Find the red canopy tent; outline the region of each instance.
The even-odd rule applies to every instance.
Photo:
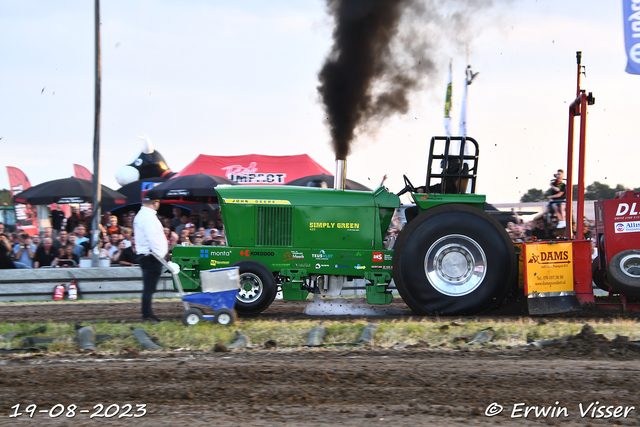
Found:
[[[259,155],[255,154],[235,156],[214,156],[201,154],[195,160],[174,176],[174,178],[185,175],[190,175],[201,173],[227,178],[239,184],[275,185],[283,185],[293,180],[311,175],[322,174],[333,175],[306,154],[297,155],[279,156]]]

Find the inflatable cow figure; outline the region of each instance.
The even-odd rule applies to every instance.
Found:
[[[146,134],[138,137],[144,141],[140,154],[136,157],[134,161],[127,165],[123,166],[116,171],[116,179],[121,186],[143,179],[157,177],[169,178],[175,174],[167,166],[163,157],[158,151],[154,150],[152,143]]]

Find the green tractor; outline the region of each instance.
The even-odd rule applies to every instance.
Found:
[[[241,315],[255,315],[268,308],[280,288],[284,300],[305,300],[310,292],[323,295],[339,295],[341,289],[355,279],[365,279],[367,301],[371,304],[389,304],[393,298],[389,286],[392,280],[405,303],[417,314],[470,315],[487,311],[500,303],[515,283],[517,272],[515,249],[509,237],[498,221],[483,211],[485,196],[474,194],[478,162],[478,144],[473,138],[433,137],[431,141],[426,186],[416,188],[405,175],[405,187],[397,194],[389,193],[383,186],[372,192],[322,188],[275,186],[216,186],[228,246],[176,246],[171,259],[181,268],[181,284],[186,292],[200,292],[200,271],[233,266],[239,267],[240,286],[235,308]],[[400,206],[400,195],[411,192],[415,205],[404,210],[408,221],[395,242],[385,241],[386,233],[395,212]],[[452,141],[460,145],[460,153],[449,154]],[[466,145],[470,147],[473,154],[464,154]]]

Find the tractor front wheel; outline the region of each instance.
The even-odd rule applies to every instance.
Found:
[[[612,257],[608,267],[607,274],[610,284],[614,291],[618,292],[627,296],[634,297],[640,297],[640,250],[634,249],[623,251]]]
[[[238,314],[246,316],[256,315],[265,310],[274,301],[277,291],[277,287],[274,276],[268,268],[263,264],[255,261],[246,260],[235,263],[234,266],[239,267],[239,274],[240,288],[237,297],[235,308]]]
[[[409,223],[399,236],[395,246],[393,261],[394,280],[400,294],[407,305],[417,314],[470,315],[482,313],[494,307],[501,302],[516,279],[517,265],[514,246],[506,232],[494,218],[477,208],[461,204],[447,204],[432,208],[422,213]]]

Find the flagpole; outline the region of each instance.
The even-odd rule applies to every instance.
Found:
[[[100,39],[100,13],[99,0],[95,0],[94,6],[95,10],[95,98],[93,156],[94,170],[92,183],[93,189],[92,231],[91,240],[91,254],[93,267],[98,267],[99,263],[99,245],[100,231],[99,227],[101,214],[100,206],[101,202],[101,194],[99,166],[100,154],[100,122],[101,100],[101,62]]]
[[[470,47],[467,43],[467,67],[465,71],[465,78],[463,90],[463,95],[462,99],[460,116],[459,131],[459,135],[466,138],[467,130],[467,109],[468,85],[470,84],[470,80],[469,76],[471,68],[470,61]]]
[[[444,117],[444,124],[446,136],[449,137],[451,136],[451,117],[450,115],[452,108],[452,59],[450,59],[446,92],[445,100]]]

